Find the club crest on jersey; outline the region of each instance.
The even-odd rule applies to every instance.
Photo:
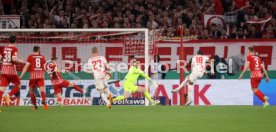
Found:
[[[50,73],[54,72],[57,68],[57,64],[53,61],[51,60],[49,60],[45,63],[44,68],[48,73]]]

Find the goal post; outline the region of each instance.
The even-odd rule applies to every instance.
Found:
[[[184,46],[183,36],[184,28],[183,26],[179,26],[180,34],[180,60],[186,61],[184,57],[185,53]],[[187,95],[187,90],[185,93],[185,88],[182,88],[180,91],[180,105],[185,105],[185,101],[187,100],[185,95]],[[185,77],[185,72],[183,68],[181,68],[180,71],[179,76],[180,74],[180,80],[179,84],[180,84],[184,81]],[[183,65],[183,63],[178,64],[182,67]]]
[[[91,51],[92,47],[98,47],[101,55],[105,56],[109,62],[116,63],[117,67],[118,63],[124,63],[128,64],[129,56],[132,55],[137,55],[139,60],[143,61],[144,65],[142,68],[147,75],[149,72],[149,64],[155,53],[156,48],[155,41],[157,40],[155,31],[150,31],[146,28],[134,29],[129,28],[125,29],[117,29],[108,28],[104,29],[0,29],[0,48],[3,48],[8,42],[8,37],[11,35],[17,35],[17,41],[16,45],[19,50],[19,58],[25,61],[28,55],[32,53],[32,47],[36,45],[40,46],[42,51],[41,52],[46,58],[48,60],[52,57],[58,57],[59,60],[64,60],[61,65],[66,67],[68,65],[77,63],[78,64],[87,62],[88,58],[91,57]],[[86,80],[90,79],[89,76],[85,75],[83,68],[78,65],[74,65],[70,73],[63,75],[65,79],[71,80],[76,82],[79,80]],[[140,43],[143,43],[143,46],[136,46],[137,42],[130,43],[130,49],[125,48],[124,40],[128,38],[134,38],[140,41]],[[126,73],[119,72],[115,69],[112,76],[114,80],[123,80]],[[149,82],[145,79],[144,84],[147,89],[150,87]],[[22,65],[17,66],[17,71],[20,72],[24,66]],[[145,105],[149,105],[149,101],[145,98]],[[72,72],[75,69],[77,69],[77,73]],[[80,82],[87,83],[91,82],[85,81]],[[139,54],[142,50],[143,54]],[[125,68],[125,72],[128,70]],[[22,79],[26,80],[26,77]],[[128,52],[130,50],[134,50],[132,51]]]

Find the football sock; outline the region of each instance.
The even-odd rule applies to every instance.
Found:
[[[191,97],[193,89],[193,85],[188,84],[188,88],[187,92],[188,96],[187,94],[187,100],[191,100]]]
[[[264,94],[259,90],[258,89],[255,93],[256,96],[263,102],[265,102]]]
[[[2,91],[0,91],[0,107],[2,104],[2,99],[4,92]]]
[[[186,85],[188,78],[187,76],[184,81],[180,84],[178,88],[175,89],[181,90],[179,89],[183,88],[184,85]]]
[[[80,87],[75,84],[73,85],[75,86],[73,86],[75,90],[80,91],[78,92],[83,93],[83,91]]]
[[[101,94],[102,99],[104,100],[106,104],[110,104],[110,103],[106,96],[104,95],[106,94]]]
[[[108,88],[106,88],[105,93],[107,93],[107,95],[110,94],[111,94],[111,93]]]
[[[119,100],[123,100],[124,98],[123,94],[122,96],[117,96],[114,100],[113,98],[113,102]]]
[[[57,100],[58,103],[61,103],[62,102],[62,98],[60,97],[58,97]]]
[[[36,106],[36,98],[34,92],[31,92],[30,95],[31,101],[34,106]]]
[[[9,96],[11,96],[19,92],[20,90],[19,86],[17,85],[15,85],[9,93]]]
[[[151,103],[154,102],[151,97],[148,91],[146,90],[144,93],[145,96]]]
[[[43,102],[46,103],[45,100],[46,102],[46,95],[44,91],[41,92],[41,97]]]

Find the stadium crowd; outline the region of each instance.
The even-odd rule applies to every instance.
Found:
[[[183,25],[185,28],[184,34],[187,36],[195,35],[197,39],[207,39],[211,38],[216,39],[233,38],[231,39],[244,38],[276,38],[276,20],[275,22],[276,10],[276,0],[192,0],[34,0],[1,0],[0,9],[0,15],[21,15],[21,28],[142,28],[146,27],[150,29],[160,28],[165,29],[163,33],[164,36],[175,36],[179,35],[178,25]],[[237,22],[229,24],[228,29],[220,27],[214,23],[207,28],[204,27],[202,19],[202,13],[222,15],[228,12],[233,12],[237,14]],[[262,24],[247,24],[246,20],[251,19],[265,18],[272,15],[272,20]]]

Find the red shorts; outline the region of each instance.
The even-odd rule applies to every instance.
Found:
[[[2,74],[1,77],[1,81],[0,85],[1,87],[5,87],[9,86],[10,83],[13,83],[15,85],[20,85],[20,77],[19,79],[18,75],[10,75]]]
[[[30,89],[31,88],[40,87],[45,85],[44,80],[44,78],[39,78],[37,79],[30,79],[29,84]]]
[[[260,83],[262,79],[262,77],[254,77],[256,78],[251,78],[251,87],[254,88],[258,88]]]
[[[57,94],[61,93],[63,87],[67,88],[68,86],[69,88],[70,82],[66,80],[63,80],[60,84],[54,85],[53,86],[55,94]]]

